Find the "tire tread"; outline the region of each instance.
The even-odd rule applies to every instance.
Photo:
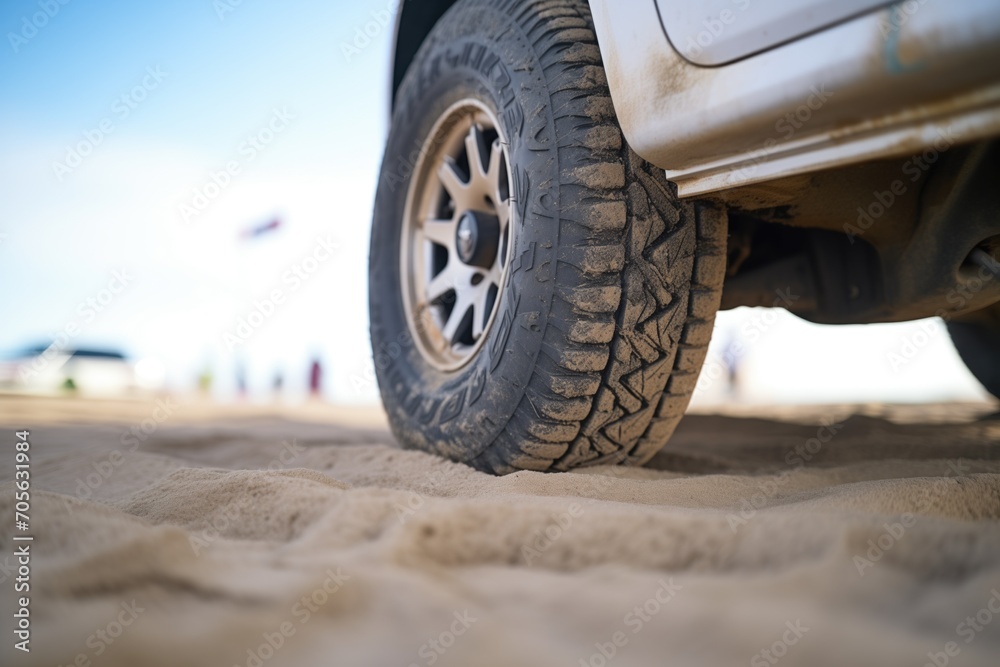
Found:
[[[583,0],[513,0],[513,14],[532,41],[553,100],[551,111],[559,133],[559,163],[575,165],[562,171],[561,200],[572,202],[560,210],[561,253],[555,272],[556,288],[541,353],[521,404],[504,433],[471,463],[499,475],[516,469],[565,470],[583,465],[641,464],[658,451],[680,420],[693,392],[719,304],[725,267],[725,222],[715,210],[680,201],[661,171],[644,162],[627,146],[618,127],[588,4]]]

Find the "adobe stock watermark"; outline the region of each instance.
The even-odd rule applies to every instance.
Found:
[[[396,336],[395,341],[382,343],[369,360],[361,373],[352,373],[350,380],[355,393],[359,394],[368,389],[376,388],[377,382],[377,373],[376,369],[384,371],[391,367],[406,351],[412,349],[414,341],[409,328],[408,328]],[[414,324],[415,332],[419,335],[424,335],[429,322],[422,318]],[[438,301],[444,305],[452,303],[455,298],[454,294],[447,294]]]
[[[892,523],[884,522],[882,532],[875,538],[867,540],[867,550],[862,554],[855,554],[852,561],[860,577],[864,577],[867,570],[873,567],[904,538],[908,530],[917,524],[917,515],[928,510],[936,500],[953,488],[950,482],[953,474],[958,477],[967,475],[969,470],[968,465],[959,460],[948,462],[948,470],[944,478],[934,479],[932,491],[922,498],[918,508],[913,512],[903,513],[898,520]]]
[[[398,502],[394,505],[398,520],[401,525],[404,525],[420,511],[423,509],[427,501],[427,496],[415,491],[409,491],[404,503]],[[449,481],[449,470],[437,468],[428,475],[421,476],[421,481],[426,483],[446,485]]]
[[[309,594],[301,597],[290,609],[291,619],[282,621],[272,631],[261,633],[261,643],[246,649],[246,658],[243,663],[235,663],[232,667],[262,667],[295,636],[299,628],[308,623],[353,577],[343,573],[340,566],[335,569],[327,568],[325,580]]]
[[[298,443],[294,437],[291,441],[286,440],[282,441],[278,456],[270,461],[263,469],[272,472],[287,469],[288,466],[306,451],[306,448]]]
[[[730,0],[735,9],[722,9],[717,16],[707,18],[702,21],[703,30],[688,39],[686,55],[697,57],[717,39],[725,33],[728,26],[732,25],[738,21],[739,15],[750,7],[752,0]]]
[[[752,657],[750,663],[752,667],[766,667],[775,665],[788,654],[790,648],[798,644],[810,629],[802,623],[801,618],[794,621],[787,621],[785,625],[786,629],[778,640]]]
[[[955,633],[963,638],[966,645],[970,644],[993,623],[994,619],[1000,614],[1000,590],[994,588],[990,591],[991,596],[976,614],[968,616],[956,626]],[[923,667],[948,667],[953,659],[959,656],[962,651],[962,647],[957,641],[948,641],[941,651],[927,653],[928,661],[924,663]]]
[[[115,618],[89,636],[85,642],[86,647],[92,651],[78,653],[72,661],[64,666],[59,664],[59,667],[90,667],[98,661],[94,660],[103,655],[124,633],[138,618],[146,610],[133,599],[130,603],[124,602],[120,604],[121,610]]]
[[[454,612],[452,621],[449,627],[430,639],[418,649],[417,655],[421,658],[421,662],[413,662],[407,667],[430,667],[434,665],[455,645],[459,638],[463,637],[478,620],[467,609],[462,612]]]
[[[340,45],[341,52],[345,59],[349,63],[371,45],[373,40],[387,28],[394,20],[400,8],[402,0],[390,0],[383,9],[370,12],[371,20],[362,25],[356,26],[353,38],[349,41],[342,41]]]
[[[782,142],[786,143],[795,137],[798,132],[807,125],[814,115],[834,96],[834,92],[827,89],[827,83],[811,86],[808,95],[804,102],[776,120],[774,127],[775,135],[765,140],[758,149],[749,152],[743,166],[728,173],[726,179],[731,187],[749,182],[762,163],[775,153]]]
[[[255,300],[248,314],[240,319],[232,331],[226,331],[223,336],[223,341],[230,351],[247,342],[262,327],[275,316],[288,299],[302,288],[322,267],[334,257],[340,245],[328,236],[318,237],[312,251],[285,271],[281,277],[283,287],[275,287],[267,295]]]
[[[228,161],[219,169],[211,171],[206,182],[194,188],[190,200],[178,204],[178,212],[185,224],[199,216],[233,184],[235,178],[287,129],[296,116],[285,108],[274,108],[271,116],[261,128],[249,134],[237,149],[237,157]]]
[[[879,29],[884,39],[889,39],[894,32],[898,32],[919,10],[929,0],[906,0],[891,5],[886,12],[880,13],[879,18]]]
[[[710,388],[714,383],[728,375],[728,364],[733,363],[746,352],[747,343],[755,343],[771,329],[777,322],[780,315],[775,309],[782,308],[789,309],[801,299],[801,295],[793,294],[791,287],[775,290],[775,298],[772,303],[772,308],[754,316],[740,327],[738,338],[733,342],[725,352],[723,360],[713,359],[706,360],[695,387],[694,393],[697,394]]]
[[[414,147],[406,158],[397,162],[395,170],[384,175],[383,179],[390,192],[396,192],[399,187],[405,183],[412,174],[419,160],[429,153],[433,146],[432,145],[426,146],[421,145],[418,141],[414,141]]]
[[[734,534],[749,523],[767,504],[769,500],[777,496],[782,482],[789,476],[809,463],[819,454],[826,445],[834,439],[844,426],[842,422],[831,421],[817,428],[816,435],[793,448],[787,452],[784,461],[790,467],[780,471],[774,478],[761,480],[757,485],[758,492],[742,499],[739,513],[732,512],[727,515],[727,523]]]
[[[921,351],[929,346],[945,329],[943,323],[935,319],[928,319],[920,322],[918,331],[904,337],[898,347],[888,352],[886,358],[893,372],[897,372],[918,357]]]
[[[212,6],[220,22],[225,20],[226,16],[234,12],[239,7],[243,5],[244,0],[213,0]]]
[[[60,182],[69,174],[82,165],[85,159],[89,156],[118,128],[118,124],[124,121],[148,98],[150,93],[157,89],[168,75],[157,65],[147,67],[140,83],[118,97],[112,103],[110,109],[112,115],[107,116],[100,120],[95,127],[84,130],[82,139],[74,145],[66,146],[66,152],[62,162],[57,160],[52,163],[53,172]]]
[[[189,543],[195,556],[201,556],[202,552],[212,544],[222,538],[222,534],[230,527],[231,523],[241,518],[232,508],[227,506],[210,520],[210,526],[188,536]],[[284,470],[307,449],[299,444],[295,438],[290,441],[282,441],[278,456],[271,460],[264,469],[270,471]]]
[[[35,378],[68,349],[72,340],[82,332],[82,326],[75,320],[69,320],[62,329],[51,335],[53,342],[44,350],[33,358],[28,364],[19,367],[19,377],[22,382]],[[116,299],[133,281],[133,277],[125,270],[113,271],[111,280],[95,295],[87,298],[78,305],[77,313],[82,317],[84,324],[90,324],[102,313],[109,308]]]
[[[531,543],[522,545],[521,553],[526,565],[530,566],[555,544],[571,528],[575,521],[584,515],[583,507],[577,503],[572,503],[565,511],[552,515],[549,522],[544,528],[535,529]]]
[[[169,420],[179,407],[171,397],[163,399],[157,399],[149,417],[132,426],[120,436],[121,449],[116,449],[100,460],[91,464],[92,471],[88,471],[86,475],[77,478],[73,497],[87,502],[93,495],[124,463],[128,455],[136,451],[140,444],[156,433],[162,424]],[[68,495],[63,501],[69,512],[74,511]]]
[[[899,346],[887,352],[886,359],[892,371],[897,372],[917,358],[923,350],[927,349],[935,339],[947,332],[946,322],[953,314],[945,309],[940,309],[935,313],[937,319],[922,320],[919,325],[920,330],[903,337]],[[986,255],[993,268],[979,266],[975,275],[950,290],[945,298],[948,304],[956,311],[961,311],[981,291],[995,282],[996,276],[1000,271],[1000,263]]]
[[[780,315],[774,310],[766,310],[761,314],[752,318],[742,326],[740,330],[741,336],[750,342],[757,342],[777,321]],[[774,299],[771,306],[772,309],[785,308],[790,308],[801,299],[800,295],[795,294],[789,286],[784,289],[776,290]]]
[[[928,0],[906,0],[892,5],[879,15],[879,28],[884,41],[883,55],[887,70],[893,74],[902,74],[920,70],[926,63],[920,62],[905,64],[900,57],[899,40],[902,29]]]
[[[872,200],[869,204],[857,207],[858,217],[855,224],[845,223],[843,229],[852,245],[858,237],[869,231],[922,176],[926,172],[937,162],[941,155],[956,142],[950,127],[937,130],[938,136],[930,147],[906,161],[901,168],[901,175],[907,178],[899,178],[892,181],[886,190],[875,190],[872,194]]]
[[[68,4],[72,0],[38,0],[37,5],[40,10],[28,15],[22,16],[20,29],[17,33],[10,31],[7,35],[8,41],[15,55],[32,39],[39,34],[60,11],[62,7]]]
[[[3,563],[0,566],[0,584],[4,583],[9,579],[13,578],[16,573],[17,575],[18,565],[16,561],[12,561],[12,557],[8,554],[4,559]]]
[[[363,390],[376,387],[377,381],[376,368],[383,371],[389,368],[403,355],[404,351],[411,349],[414,341],[407,327],[402,333],[398,334],[395,341],[381,344],[378,350],[376,350],[361,374],[354,373],[350,379],[355,392],[360,394]],[[424,325],[423,319],[415,324],[423,331]]]
[[[616,631],[607,641],[599,641],[594,644],[596,650],[588,657],[579,659],[579,667],[606,667],[629,643],[632,638],[640,633],[676,596],[683,589],[682,585],[675,583],[672,577],[667,580],[658,579],[659,587],[652,596],[642,604],[636,606],[623,617],[622,624],[631,632],[631,636],[624,629]]]
[[[240,520],[241,516],[237,510],[230,506],[227,506],[213,516],[209,522],[209,527],[188,535],[189,546],[196,557],[200,557],[207,548],[222,538],[224,532],[235,522]]]
[[[433,141],[424,143],[417,139],[413,141],[411,151],[403,159],[397,160],[394,170],[381,174],[381,185],[388,188],[390,192],[394,193],[407,182],[421,159],[441,147],[444,137],[435,137]]]

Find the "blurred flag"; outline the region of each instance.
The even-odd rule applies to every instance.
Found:
[[[282,224],[282,220],[279,218],[275,218],[266,223],[257,225],[253,227],[246,229],[241,233],[240,237],[245,240],[257,238],[278,230]]]

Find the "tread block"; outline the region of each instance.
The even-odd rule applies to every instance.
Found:
[[[663,391],[672,370],[669,358],[665,357],[659,361],[631,373],[623,378],[623,384],[631,389],[634,394],[642,397],[648,402],[655,401]]]
[[[572,323],[569,329],[566,333],[568,339],[573,342],[584,344],[610,344],[615,336],[616,326],[613,321],[608,322],[587,320],[581,318]]]
[[[625,264],[625,250],[623,246],[619,245],[606,245],[580,246],[563,249],[559,256],[560,260],[574,266],[582,272],[592,274],[615,273],[621,271]]]
[[[698,320],[694,319],[687,322],[684,328],[682,339],[684,343],[688,345],[707,346],[711,338],[713,332],[714,322],[707,320]]]
[[[546,387],[555,394],[568,398],[593,397],[601,386],[601,378],[598,373],[584,375],[572,374],[546,375]]]
[[[594,190],[615,190],[625,187],[625,169],[623,164],[610,162],[581,166],[571,170],[566,175],[566,182],[575,183]]]
[[[533,458],[546,460],[550,462],[562,457],[569,451],[570,447],[569,443],[554,443],[538,442],[526,440],[521,443],[521,449],[523,453]]]
[[[603,431],[609,440],[616,443],[621,448],[631,448],[641,438],[654,414],[654,406],[647,407],[605,427]]]
[[[566,443],[570,442],[576,438],[580,430],[580,422],[566,423],[538,420],[532,420],[527,429],[528,433],[542,442],[547,443]]]
[[[716,284],[718,276],[724,276],[726,268],[726,257],[715,255],[700,255],[695,260],[695,265],[694,282],[700,285],[709,285]]]
[[[575,308],[585,313],[612,313],[617,311],[622,298],[622,288],[618,286],[604,286],[600,287],[561,288],[558,295],[568,302]]]
[[[619,232],[625,229],[628,218],[628,209],[625,201],[603,201],[605,202],[584,203],[564,208],[563,213],[564,218],[570,220],[595,232]]]
[[[556,421],[567,422],[579,422],[583,420],[590,414],[593,402],[590,397],[567,398],[540,396],[536,391],[532,390],[531,403],[540,417]]]
[[[561,349],[549,343],[543,343],[543,350],[549,358],[553,360],[558,366],[566,370],[586,373],[603,371],[607,363],[610,352],[606,346],[567,345]]]

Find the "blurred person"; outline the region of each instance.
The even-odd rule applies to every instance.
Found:
[[[322,395],[322,378],[323,372],[321,362],[318,358],[315,358],[311,364],[309,382],[309,392],[311,397],[318,398]]]
[[[237,393],[240,399],[246,399],[248,391],[245,364],[241,361],[237,362],[236,371],[236,379]]]
[[[210,366],[206,366],[204,370],[197,376],[197,384],[199,393],[207,397],[211,392],[213,381],[213,375]]]

